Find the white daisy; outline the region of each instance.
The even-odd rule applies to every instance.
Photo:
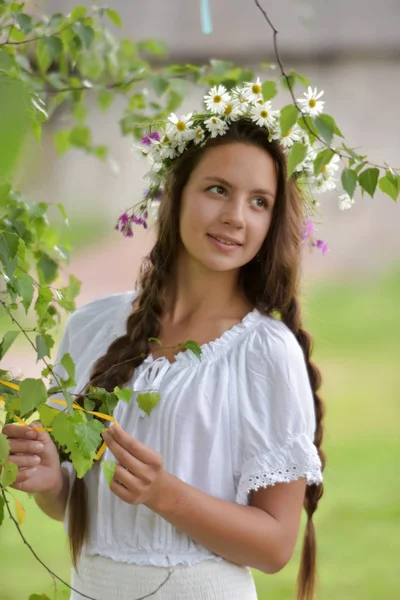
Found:
[[[176,140],[178,143],[190,139],[192,133],[190,129],[193,123],[191,120],[192,112],[185,116],[181,116],[179,119],[174,113],[170,113],[172,114],[168,118],[168,120],[171,124],[167,130],[167,134],[172,140]]]
[[[295,142],[299,142],[302,137],[302,131],[298,125],[294,124],[292,128],[282,134],[281,129],[279,126],[274,130],[272,137],[274,139],[278,139],[281,145],[286,149],[291,148]]]
[[[246,90],[237,86],[232,90],[232,97],[235,110],[239,115],[241,115],[246,112],[250,104],[249,100],[246,94]]]
[[[198,145],[199,144],[204,140],[205,135],[203,130],[201,127],[197,127],[194,131],[194,136],[193,138],[194,144]]]
[[[255,82],[246,82],[243,87],[246,96],[248,101],[252,102],[256,101],[262,97],[262,84],[259,76]]]
[[[225,110],[227,106],[231,99],[229,94],[224,86],[220,85],[219,86],[215,86],[209,91],[208,95],[204,96],[204,101],[207,109],[213,113],[218,114],[222,114]]]
[[[264,126],[272,129],[276,124],[277,116],[279,113],[279,111],[273,111],[272,106],[270,101],[265,102],[257,103],[251,108],[251,118],[256,124],[260,126]]]
[[[217,137],[217,135],[223,135],[227,131],[228,127],[227,123],[220,118],[214,116],[204,122],[204,124],[210,133],[212,138]]]
[[[241,108],[239,104],[234,100],[231,100],[227,105],[223,113],[227,122],[229,123],[237,120],[241,115]]]
[[[302,111],[308,115],[314,117],[322,113],[325,102],[318,99],[324,94],[324,91],[317,93],[317,88],[314,88],[314,91],[309,85],[307,92],[304,93],[305,98],[297,99],[297,103],[298,102]]]
[[[346,210],[351,208],[351,207],[354,203],[354,199],[350,198],[349,194],[345,193],[341,195],[340,195],[338,199],[339,201],[339,209],[342,210]]]

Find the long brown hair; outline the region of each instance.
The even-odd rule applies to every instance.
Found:
[[[157,240],[146,261],[142,264],[139,276],[140,295],[127,321],[125,334],[114,341],[109,347],[105,355],[98,359],[92,368],[90,384],[112,391],[116,385],[121,387],[130,380],[144,358],[131,358],[149,354],[149,337],[157,337],[160,332],[160,320],[163,314],[163,298],[167,280],[171,278],[180,243],[179,226],[180,202],[183,190],[193,170],[209,148],[229,143],[242,143],[256,146],[265,150],[274,160],[277,177],[277,192],[270,229],[258,256],[241,268],[239,282],[250,304],[266,315],[281,319],[294,334],[304,353],[310,382],[313,391],[316,419],[315,444],[324,467],[325,456],[321,448],[323,433],[323,404],[317,392],[321,384],[320,374],[316,366],[311,362],[312,338],[302,327],[300,303],[298,299],[301,256],[301,234],[303,223],[303,202],[293,177],[287,180],[286,160],[279,143],[268,140],[268,132],[245,118],[232,124],[225,135],[208,140],[203,147],[193,145],[174,161],[168,175],[159,211]],[[307,518],[298,583],[297,600],[313,600],[316,575],[316,538],[312,518],[323,492],[323,484],[307,486],[304,503]],[[83,544],[88,536],[88,512],[86,488],[83,479],[76,479],[73,486],[69,506],[69,535],[73,561],[76,566]]]

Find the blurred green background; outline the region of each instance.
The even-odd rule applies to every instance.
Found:
[[[325,493],[315,517],[319,548],[319,569],[320,591],[317,597],[322,600],[397,600],[399,596],[398,558],[400,554],[400,484],[397,467],[400,456],[399,433],[399,404],[400,374],[399,363],[400,317],[400,265],[392,265],[383,274],[352,283],[320,283],[308,286],[303,299],[305,324],[315,337],[315,360],[323,374],[322,394],[327,406],[324,446],[328,457],[325,475]],[[34,559],[19,537],[12,523],[8,520],[1,529],[0,561],[2,572],[8,575],[1,579],[0,600],[27,600],[31,592],[52,592],[52,580]],[[70,567],[66,537],[61,524],[46,518],[26,495],[17,494],[26,508],[26,519],[21,529],[44,562],[62,577],[68,579]],[[274,577],[254,572],[260,600],[291,600],[298,568],[302,535],[300,536],[296,551],[289,565]]]

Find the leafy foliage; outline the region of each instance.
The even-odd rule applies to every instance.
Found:
[[[0,359],[4,358],[20,334],[26,337],[33,348],[35,359],[43,362],[42,379],[28,378],[18,382],[8,372],[0,371],[0,389],[5,409],[5,423],[39,417],[44,427],[48,429],[62,456],[71,459],[79,477],[83,477],[101,453],[105,417],[111,416],[119,401],[130,402],[133,390],[116,387],[113,391],[92,387],[84,397],[84,408],[74,405],[75,365],[69,353],[61,357],[60,366],[68,376],[59,378],[51,361],[55,328],[60,325],[63,314],[74,311],[76,298],[80,290],[80,282],[71,274],[67,284],[62,278],[62,267],[70,260],[71,246],[66,235],[69,225],[64,207],[60,204],[48,204],[25,197],[13,184],[25,143],[32,135],[40,145],[42,129],[61,106],[69,111],[73,121],[70,127],[54,132],[54,145],[60,157],[73,148],[107,162],[107,146],[96,143],[88,122],[87,95],[95,97],[100,109],[106,112],[118,95],[124,102],[119,122],[122,135],[140,138],[149,123],[155,124],[179,108],[191,82],[202,88],[222,84],[228,89],[253,80],[254,72],[223,60],[211,60],[209,65],[169,64],[154,66],[153,59],[165,56],[167,49],[160,40],[133,40],[114,36],[108,27],[121,29],[122,21],[118,12],[109,8],[76,6],[69,14],[57,13],[49,16],[38,11],[29,15],[27,3],[8,0],[0,0],[0,304],[13,320],[13,327],[0,338]],[[338,151],[346,165],[341,177],[344,190],[352,197],[358,188],[374,197],[377,188],[396,202],[400,191],[400,175],[386,165],[378,168],[337,138],[344,138],[333,117],[325,113],[313,118],[302,113],[296,103],[283,107],[280,118],[281,131],[286,132],[297,124],[311,141],[317,138],[327,146],[314,159],[314,173],[318,175]],[[276,80],[263,81],[262,90],[264,101],[271,101],[278,93],[278,83],[285,89],[296,85],[309,86],[308,80],[294,70]],[[0,434],[0,486],[7,489],[16,479],[18,468],[8,460],[9,444],[4,435]],[[292,175],[306,156],[306,145],[298,142],[293,144],[288,158],[288,175]],[[149,416],[160,400],[158,392],[146,391],[136,395],[138,406]],[[114,461],[102,461],[102,468],[109,484],[117,466]],[[201,349],[195,341],[189,340],[179,345],[201,358]],[[17,320],[21,312],[29,315],[34,322],[31,330],[24,329]],[[62,412],[45,403],[55,395],[62,399]],[[16,500],[17,521],[23,523],[24,507]],[[0,495],[0,526],[4,516],[5,499]],[[46,595],[31,594],[30,600],[46,599]],[[61,217],[61,225],[54,222]]]

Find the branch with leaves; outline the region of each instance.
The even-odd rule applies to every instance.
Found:
[[[127,38],[117,39],[108,28],[108,24],[121,28],[122,22],[118,12],[108,8],[76,6],[69,14],[28,14],[23,2],[0,0],[0,272],[0,305],[9,317],[10,328],[0,340],[0,361],[22,333],[32,348],[36,359],[44,362],[41,378],[17,380],[8,371],[0,370],[0,391],[4,401],[3,422],[29,421],[37,416],[49,431],[62,456],[71,459],[80,478],[92,467],[101,447],[104,425],[95,412],[110,418],[118,401],[131,402],[132,390],[115,388],[112,392],[94,387],[77,394],[71,391],[75,385],[75,368],[71,355],[62,356],[60,365],[51,364],[51,353],[55,344],[54,332],[60,325],[63,314],[73,312],[81,283],[71,274],[66,284],[63,269],[70,259],[69,222],[62,204],[37,203],[23,196],[13,185],[15,171],[25,141],[32,133],[40,145],[42,128],[63,109],[71,116],[71,126],[55,133],[54,144],[60,157],[74,148],[108,162],[107,145],[94,143],[91,129],[87,124],[89,102],[96,101],[101,110],[108,111],[117,95],[124,99],[124,105],[119,120],[122,135],[140,139],[149,125],[165,121],[169,114],[179,108],[192,82],[202,89],[222,85],[229,90],[245,82],[255,81],[253,71],[222,60],[211,60],[208,65],[174,64],[153,65],[154,60],[166,56],[165,45],[157,40],[133,41]],[[341,174],[341,184],[351,200],[358,189],[373,196],[378,188],[396,201],[400,192],[400,177],[398,169],[373,164],[342,140],[339,146],[332,144],[337,139],[345,140],[332,115],[321,112],[315,116],[306,108],[305,101],[296,99],[295,86],[311,86],[306,78],[293,70],[286,73],[279,54],[277,31],[259,1],[254,0],[273,33],[274,53],[281,74],[278,81],[268,79],[261,84],[263,102],[271,102],[278,94],[278,84],[289,91],[292,102],[280,111],[280,127],[283,133],[297,127],[322,145],[313,162],[314,175],[318,177],[328,169],[335,154],[347,163]],[[23,507],[16,503],[17,519],[13,516],[7,498],[16,475],[16,466],[8,460],[9,446],[6,437],[0,433],[0,487],[0,525],[5,508],[31,552],[52,577],[61,581],[40,559],[26,540],[21,528]],[[140,408],[149,415],[159,400],[159,394],[142,392],[136,398]],[[304,156],[304,144],[295,141],[289,153],[289,170],[293,172]],[[54,409],[46,403],[55,394],[64,398],[63,410]],[[112,479],[115,463],[102,460],[104,472],[108,480]],[[200,350],[195,342],[188,341],[180,345],[200,355]],[[74,407],[78,396],[84,406]],[[261,63],[261,69],[268,69],[271,63]],[[311,90],[309,101],[318,102]],[[20,313],[28,323],[20,323]],[[65,376],[57,376],[59,368]]]

